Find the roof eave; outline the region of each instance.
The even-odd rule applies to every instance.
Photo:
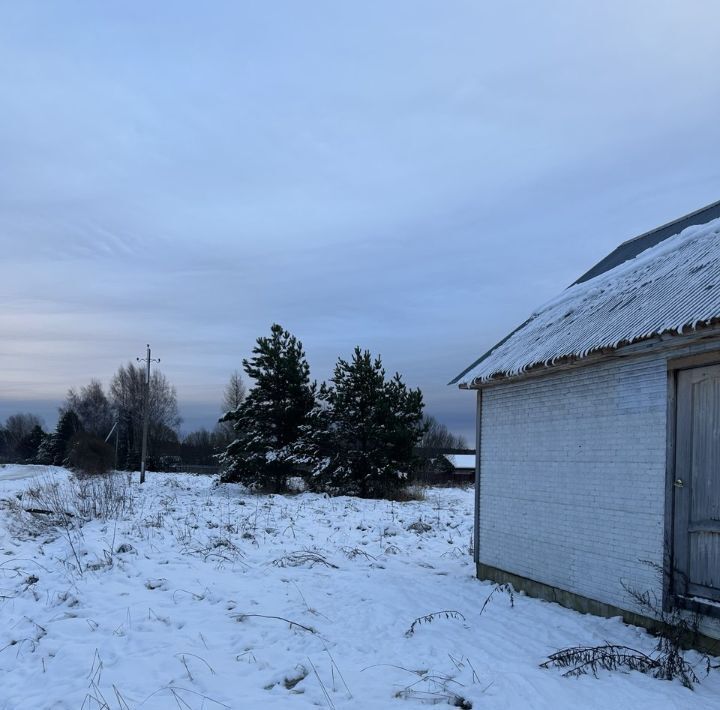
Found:
[[[625,343],[613,348],[605,348],[594,351],[584,356],[568,356],[557,360],[552,363],[538,363],[520,372],[512,374],[497,373],[489,379],[480,381],[476,378],[469,382],[459,383],[459,388],[467,390],[480,390],[497,385],[533,378],[558,371],[568,370],[609,360],[643,354],[655,350],[680,348],[696,340],[713,339],[720,338],[720,318],[715,318],[705,324],[690,328],[681,333],[668,332],[654,335],[643,339]]]

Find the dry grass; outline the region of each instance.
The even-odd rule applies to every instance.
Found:
[[[33,483],[20,497],[20,511],[33,515],[45,525],[80,523],[95,519],[106,520],[116,520],[131,512],[133,508],[133,496],[129,475],[117,473],[93,476],[72,476],[66,479],[59,479],[46,475]]]
[[[422,501],[426,501],[426,493],[424,488],[418,485],[414,485],[401,489],[395,490],[388,494],[387,499],[392,501],[399,502]]]

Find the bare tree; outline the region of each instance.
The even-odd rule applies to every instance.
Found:
[[[112,405],[123,428],[124,445],[128,452],[138,453],[142,435],[142,426],[144,407],[144,397],[145,369],[130,362],[125,366],[121,366],[113,377],[110,384],[110,397]],[[149,417],[148,440],[150,450],[155,443],[176,436],[176,429],[182,421],[178,410],[176,389],[169,382],[162,372],[155,369],[150,377],[149,400]]]
[[[79,393],[72,389],[68,391],[65,402],[60,409],[61,414],[68,411],[74,411],[77,415],[84,431],[99,438],[105,438],[112,427],[114,418],[112,406],[105,393],[100,382],[92,379],[89,384],[81,388]]]
[[[241,375],[239,371],[235,370],[231,375],[229,380],[224,390],[221,410],[223,415],[236,411],[245,399],[247,391]],[[219,438],[223,439],[225,444],[233,440],[235,435],[233,423],[229,421],[222,421],[217,425],[216,432]]]
[[[245,398],[246,394],[246,388],[239,371],[235,370],[231,375],[227,385],[226,386],[224,392],[222,405],[223,413],[234,411],[238,408]]]
[[[8,417],[3,428],[2,437],[5,450],[5,455],[10,458],[16,457],[18,453],[18,447],[21,441],[30,435],[36,427],[42,428],[42,421],[36,415],[28,413],[18,413]]]
[[[427,426],[426,431],[421,440],[419,446],[423,448],[432,449],[467,449],[468,445],[466,439],[461,435],[455,435],[443,424],[439,422],[431,415],[425,415],[425,422]]]

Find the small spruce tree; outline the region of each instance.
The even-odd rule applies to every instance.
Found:
[[[53,448],[53,441],[54,433],[45,433],[38,448],[36,456],[36,463],[46,465],[52,465],[54,457]]]
[[[35,425],[28,435],[21,439],[17,446],[17,452],[21,460],[28,462],[36,460],[41,445],[46,435],[39,425]]]
[[[422,395],[419,389],[408,389],[398,374],[387,381],[380,358],[373,359],[369,353],[357,347],[350,362],[339,358],[330,386],[323,384],[319,392],[318,403],[303,431],[303,437],[297,447],[299,460],[311,464],[313,473],[311,483],[314,488],[337,494],[347,494],[365,497],[392,497],[410,482],[417,463],[414,448],[424,432]]]
[[[49,452],[53,465],[60,466],[64,465],[69,445],[71,440],[82,428],[79,418],[73,410],[69,409],[64,411],[60,417],[55,431],[51,436]]]
[[[251,487],[272,492],[286,491],[288,477],[295,471],[294,450],[301,428],[306,422],[315,402],[315,384],[310,382],[310,373],[301,342],[277,324],[273,324],[270,337],[259,337],[250,359],[243,360],[243,367],[248,377],[255,381],[253,387],[235,410],[227,413],[221,421],[233,422],[235,438],[219,458],[223,471],[221,481],[241,482]]]

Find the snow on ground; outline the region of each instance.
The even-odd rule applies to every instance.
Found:
[[[155,709],[160,708],[298,708],[417,709],[460,696],[477,708],[533,709],[624,708],[655,710],[720,707],[720,672],[715,671],[693,690],[637,673],[617,672],[571,679],[537,665],[552,652],[567,645],[616,642],[650,652],[655,643],[644,631],[530,598],[496,591],[483,611],[481,607],[495,587],[475,579],[468,550],[472,525],[472,491],[456,489],[428,489],[425,501],[395,503],[303,494],[291,496],[252,496],[236,486],[215,486],[210,478],[180,474],[150,474],[144,487],[132,486],[132,510],[116,522],[95,520],[70,533],[43,528],[42,516],[18,512],[18,492],[37,482],[37,476],[62,482],[69,479],[66,471],[0,466],[0,710],[51,708]],[[459,613],[415,625],[407,634],[415,618],[445,609]],[[700,656],[690,652],[688,659],[699,664]]]
[[[42,466],[38,465],[0,465],[0,485],[5,481],[14,481],[32,479],[43,475],[55,469],[55,467]]]

